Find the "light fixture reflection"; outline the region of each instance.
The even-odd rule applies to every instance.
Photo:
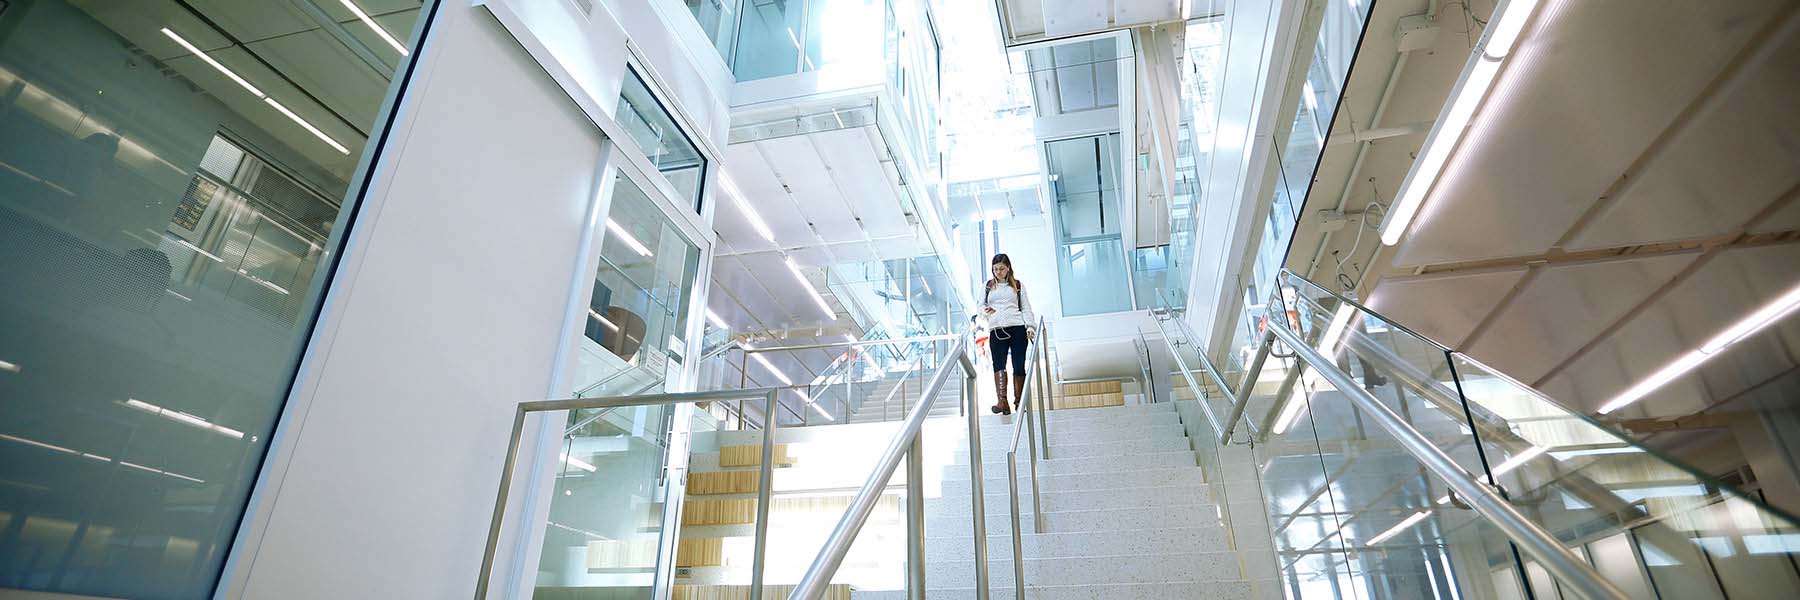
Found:
[[[409,52],[398,40],[378,24],[359,7],[350,0],[340,0],[345,7],[379,37],[402,56],[409,56]]]
[[[0,371],[4,371],[14,373],[19,373],[23,370],[18,364],[0,359]]]
[[[1366,542],[1365,546],[1372,546],[1377,545],[1397,535],[1403,531],[1417,524],[1429,516],[1430,512],[1425,510],[1416,512],[1389,529],[1377,535]]]
[[[1726,350],[1730,347],[1781,320],[1800,308],[1800,284],[1737,321],[1696,349],[1685,354],[1613,398],[1597,411],[1603,414],[1610,413],[1640,400]]]
[[[266,97],[265,93],[242,77],[229,69],[177,33],[165,27],[160,30],[164,35],[170,38],[193,55],[241,86],[253,95],[260,99]]]
[[[599,313],[589,308],[588,312],[590,317],[609,329],[610,330],[616,333],[620,331],[620,327]]]
[[[341,154],[349,154],[349,149],[283,105],[272,98],[264,98],[266,103],[316,137],[330,146]]]
[[[722,171],[719,174],[719,180],[722,188],[759,236],[772,243],[775,242],[775,236],[768,226],[743,195],[733,179],[726,173]]]
[[[651,257],[652,253],[649,249],[614,220],[609,217],[606,224],[609,231],[619,236],[624,243],[634,251],[645,257]]]
[[[154,404],[131,398],[124,402],[125,406],[144,412],[157,415],[167,419],[202,429],[209,430],[236,439],[244,438],[244,433],[234,429],[213,423],[203,418],[177,410],[165,408]]]

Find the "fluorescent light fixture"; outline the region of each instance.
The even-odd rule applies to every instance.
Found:
[[[124,404],[129,407],[198,428],[209,430],[236,439],[244,438],[244,433],[234,429],[213,423],[203,418],[187,413],[158,406],[154,404],[135,399],[128,399]]]
[[[579,469],[589,472],[597,472],[597,467],[592,464],[571,456],[566,452],[560,453],[560,458],[564,463]]]
[[[22,369],[18,364],[3,360],[0,360],[0,371],[5,371],[13,373],[19,373]]]
[[[377,24],[374,20],[350,0],[339,0],[347,9],[401,55],[405,56],[409,55],[409,51],[396,39],[388,32]]]
[[[729,325],[709,307],[704,310],[705,312],[707,321],[711,323],[715,326],[721,329],[730,329]]]
[[[196,57],[226,76],[244,88],[258,98],[265,98],[266,94],[243,78],[214,59],[181,36],[166,27],[161,29],[162,33],[173,40]]]
[[[248,272],[247,270],[240,268],[236,270],[240,276],[244,277],[261,286],[283,295],[289,295],[290,291],[283,287],[268,281]]]
[[[609,217],[606,223],[608,231],[620,236],[625,244],[634,251],[645,257],[651,257],[652,253],[649,249],[614,220]]]
[[[836,319],[836,313],[819,292],[800,270],[799,266],[791,257],[787,257],[784,262],[792,274],[802,285],[818,306],[832,319]]]
[[[1396,244],[1418,213],[1427,195],[1436,182],[1454,149],[1459,145],[1478,107],[1491,90],[1504,60],[1510,53],[1530,16],[1534,13],[1540,0],[1509,0],[1497,8],[1490,21],[1489,30],[1481,46],[1474,51],[1474,64],[1452,92],[1452,99],[1443,112],[1407,177],[1403,182],[1381,231],[1382,242],[1386,245]]]
[[[793,382],[789,377],[779,370],[761,353],[751,354],[753,359],[771,373],[785,385],[792,386]]]
[[[1688,352],[1613,398],[1598,410],[1603,414],[1610,413],[1638,401],[1721,353],[1736,343],[1753,335],[1800,309],[1800,286],[1796,286],[1785,293],[1734,323],[1695,350]]]
[[[721,171],[719,177],[720,184],[727,196],[731,197],[734,204],[745,217],[754,230],[762,237],[769,242],[775,242],[775,236],[768,226],[749,203],[735,183],[727,173]]]
[[[609,329],[615,333],[620,332],[619,326],[607,319],[599,313],[589,308],[588,313],[590,317]]]
[[[0,439],[2,439],[53,451],[76,455],[80,455],[81,453],[71,449],[25,438],[4,434],[0,434]]]
[[[165,293],[173,296],[181,300],[189,302],[193,302],[193,299],[184,295],[169,289],[165,289]]]
[[[1429,516],[1430,512],[1426,510],[1416,512],[1389,529],[1377,535],[1366,542],[1364,546],[1372,546],[1377,545],[1397,535],[1401,532],[1415,525]]]
[[[306,130],[341,154],[349,154],[348,148],[326,134],[315,126],[272,98],[264,98],[265,102]]]

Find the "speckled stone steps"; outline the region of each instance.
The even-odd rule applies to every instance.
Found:
[[[1025,597],[1030,600],[1281,600],[1283,596],[1277,580],[1227,580],[1221,581],[1193,582],[1189,581],[1124,584],[1096,584],[1041,586],[1028,583]],[[977,598],[973,587],[934,587],[927,579],[927,597],[933,600],[961,600]],[[904,591],[881,591],[871,592],[857,591],[852,594],[852,600],[904,600]],[[993,586],[990,598],[996,600],[1015,597],[1012,587]]]
[[[1170,467],[1197,466],[1196,456],[1191,450],[1181,449],[1170,451],[1135,453],[1111,456],[1087,457],[1060,457],[1061,446],[1056,446],[1057,458],[1041,459],[1038,464],[1039,475],[1074,474]],[[965,469],[947,469],[944,474],[944,481],[968,481],[970,473]],[[984,451],[984,475],[994,470]],[[997,468],[1004,471],[1004,453],[1000,453],[1001,461]],[[1022,470],[1026,468],[1026,458],[1021,456],[1019,465]]]

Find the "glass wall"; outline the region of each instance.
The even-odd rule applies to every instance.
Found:
[[[697,276],[700,253],[697,244],[685,238],[636,182],[621,173],[615,182],[584,332],[578,353],[577,388],[582,396],[618,396],[663,389],[665,382],[682,368],[687,315],[686,305]]]
[[[1132,308],[1121,232],[1119,144],[1120,134],[1112,133],[1046,142],[1044,146],[1052,192],[1054,221],[1057,235],[1059,281],[1065,317],[1128,310]]]
[[[742,0],[682,0],[702,29],[712,41],[720,55],[728,65],[733,61],[736,42],[736,32]]]
[[[845,63],[874,68],[882,63],[884,48],[890,38],[883,30],[892,31],[892,24],[886,2],[878,0],[764,0],[748,3],[740,20],[733,70],[739,82],[819,70],[833,64]]]
[[[419,17],[421,2],[393,0],[351,11],[345,3],[242,0],[231,2],[10,0],[0,3],[0,290],[0,493],[0,587],[96,596],[201,598],[210,597],[289,387],[353,201],[349,189]]]
[[[687,203],[698,213],[701,208],[703,179],[706,163],[691,138],[682,130],[635,69],[630,69],[624,81],[615,117],[650,161],[670,182]]]

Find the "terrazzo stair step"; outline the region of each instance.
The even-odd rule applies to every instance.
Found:
[[[1140,429],[1160,426],[1179,425],[1179,418],[1167,413],[1143,413],[1139,414],[1125,414],[1102,419],[1090,419],[1048,423],[1048,429],[1052,435],[1097,430],[1124,429]]]
[[[1160,424],[1123,427],[1110,427],[1089,429],[1080,431],[1058,430],[1053,428],[1048,432],[1053,453],[1055,448],[1064,445],[1107,443],[1151,439],[1186,439],[1183,424],[1172,421]],[[1003,455],[1010,442],[1014,431],[1010,427],[983,431],[984,462],[986,452],[998,452]],[[1026,439],[1029,434],[1021,434],[1021,450]]]
[[[1159,438],[1090,443],[1064,443],[1059,441],[1052,446],[1052,454],[1056,459],[1075,458],[1126,456],[1140,454],[1182,451],[1192,453],[1191,441],[1184,437],[1159,437]],[[996,450],[983,444],[983,465],[998,464],[1003,466],[1005,461],[1005,447]],[[968,453],[965,446],[954,453],[954,464],[966,467],[968,463]],[[994,438],[984,438],[984,442],[993,443]]]
[[[1039,491],[1042,496],[1040,502],[1046,511],[1088,510],[1110,508],[1151,508],[1197,504],[1215,504],[1222,493],[1216,489],[1218,484],[1126,487],[1076,491]],[[928,516],[968,515],[973,510],[966,491],[961,496],[927,498],[926,511]],[[986,512],[1009,511],[1009,495],[1006,489],[986,488],[984,492]],[[1030,506],[1029,491],[1026,487],[1021,498],[1022,505]]]
[[[1219,527],[1221,511],[1213,504],[1190,504],[1151,509],[1137,508],[1112,508],[1066,511],[1045,511],[1044,516],[1046,531],[1063,533],[1069,532],[1109,531],[1120,529],[1146,529],[1165,526],[1172,527]],[[936,517],[927,516],[927,532],[935,531],[950,535],[972,533],[972,518],[967,514]],[[991,511],[985,514],[988,531],[1006,533],[1011,531],[1011,513],[1007,511]],[[1022,498],[1020,523],[1028,532],[1032,527],[1034,515],[1027,499]]]
[[[1243,579],[1235,552],[1180,552],[1153,556],[1141,553],[1117,555],[1096,555],[1062,558],[1027,558],[1022,565],[1028,588],[1036,586],[1131,584],[1166,582],[1194,582]],[[971,587],[975,584],[974,561],[941,561],[926,564],[926,586]],[[1002,564],[989,560],[989,577],[991,585],[1009,587],[1015,582],[1010,558]]]
[[[1185,552],[1222,552],[1230,549],[1227,529],[1216,526],[1199,527],[1159,527],[1147,529],[1123,529],[1083,532],[1025,533],[1021,538],[1021,545],[1027,558],[1078,558],[1087,556],[1133,554],[1148,556]],[[965,533],[960,536],[927,536],[925,546],[928,563],[939,561],[972,561],[974,556],[973,537]],[[1001,561],[1011,561],[1012,551],[1010,532],[989,531],[987,547],[991,568],[998,569]]]
[[[1040,473],[1037,479],[1040,491],[1072,491],[1111,488],[1195,484],[1206,484],[1202,470],[1192,466],[1182,466],[1074,474],[1045,475]],[[1002,492],[1008,488],[1005,469],[984,471],[984,487]],[[970,493],[969,486],[949,484],[942,488],[943,497],[967,497]],[[1017,475],[1022,489],[1028,489],[1030,485],[1029,471],[1021,465]]]
[[[1170,452],[1141,453],[1099,457],[1039,459],[1038,470],[1040,476],[1045,475],[1103,472],[1117,470],[1133,470],[1164,467],[1197,466],[1197,459],[1192,451],[1183,449]],[[944,480],[966,482],[971,476],[965,464],[963,469],[945,469]],[[1021,456],[1018,463],[1021,470],[1028,468],[1026,458]],[[997,467],[1003,472],[1005,467],[1004,453]],[[984,476],[989,465],[984,451]],[[1061,447],[1055,447],[1052,451],[1059,451]]]
[[[1102,509],[1071,511],[1049,511],[1044,514],[1046,531],[1061,533],[1105,531],[1124,529],[1151,529],[1159,527],[1221,527],[1219,510],[1213,505],[1186,505],[1147,510],[1140,508]],[[969,516],[943,517],[935,520],[927,518],[927,538],[937,535],[962,536],[971,534],[972,527]],[[1010,511],[986,513],[989,533],[1011,533]],[[1021,525],[1029,532],[1032,528],[1032,515],[1027,504],[1021,507]]]
[[[1272,580],[1249,581],[1244,580],[1194,582],[1189,581],[1153,583],[1041,586],[1028,580],[1026,598],[1030,600],[1280,600],[1284,597],[1278,583]],[[928,577],[926,595],[933,600],[973,600],[976,596],[974,587],[948,588],[935,587]],[[876,592],[852,592],[852,600],[905,600],[905,591],[880,591]],[[1014,590],[1010,587],[991,586],[990,599],[1014,598]],[[1144,561],[1154,557],[1142,557]]]
[[[1174,403],[1138,404],[1116,406],[1085,408],[1055,409],[1046,412],[1050,423],[1069,422],[1088,420],[1113,418],[1118,416],[1156,414],[1172,417],[1176,412]],[[980,415],[984,424],[990,420],[1001,420],[1002,416],[986,412],[985,408],[993,403],[991,398],[984,398],[981,404],[984,410]]]

